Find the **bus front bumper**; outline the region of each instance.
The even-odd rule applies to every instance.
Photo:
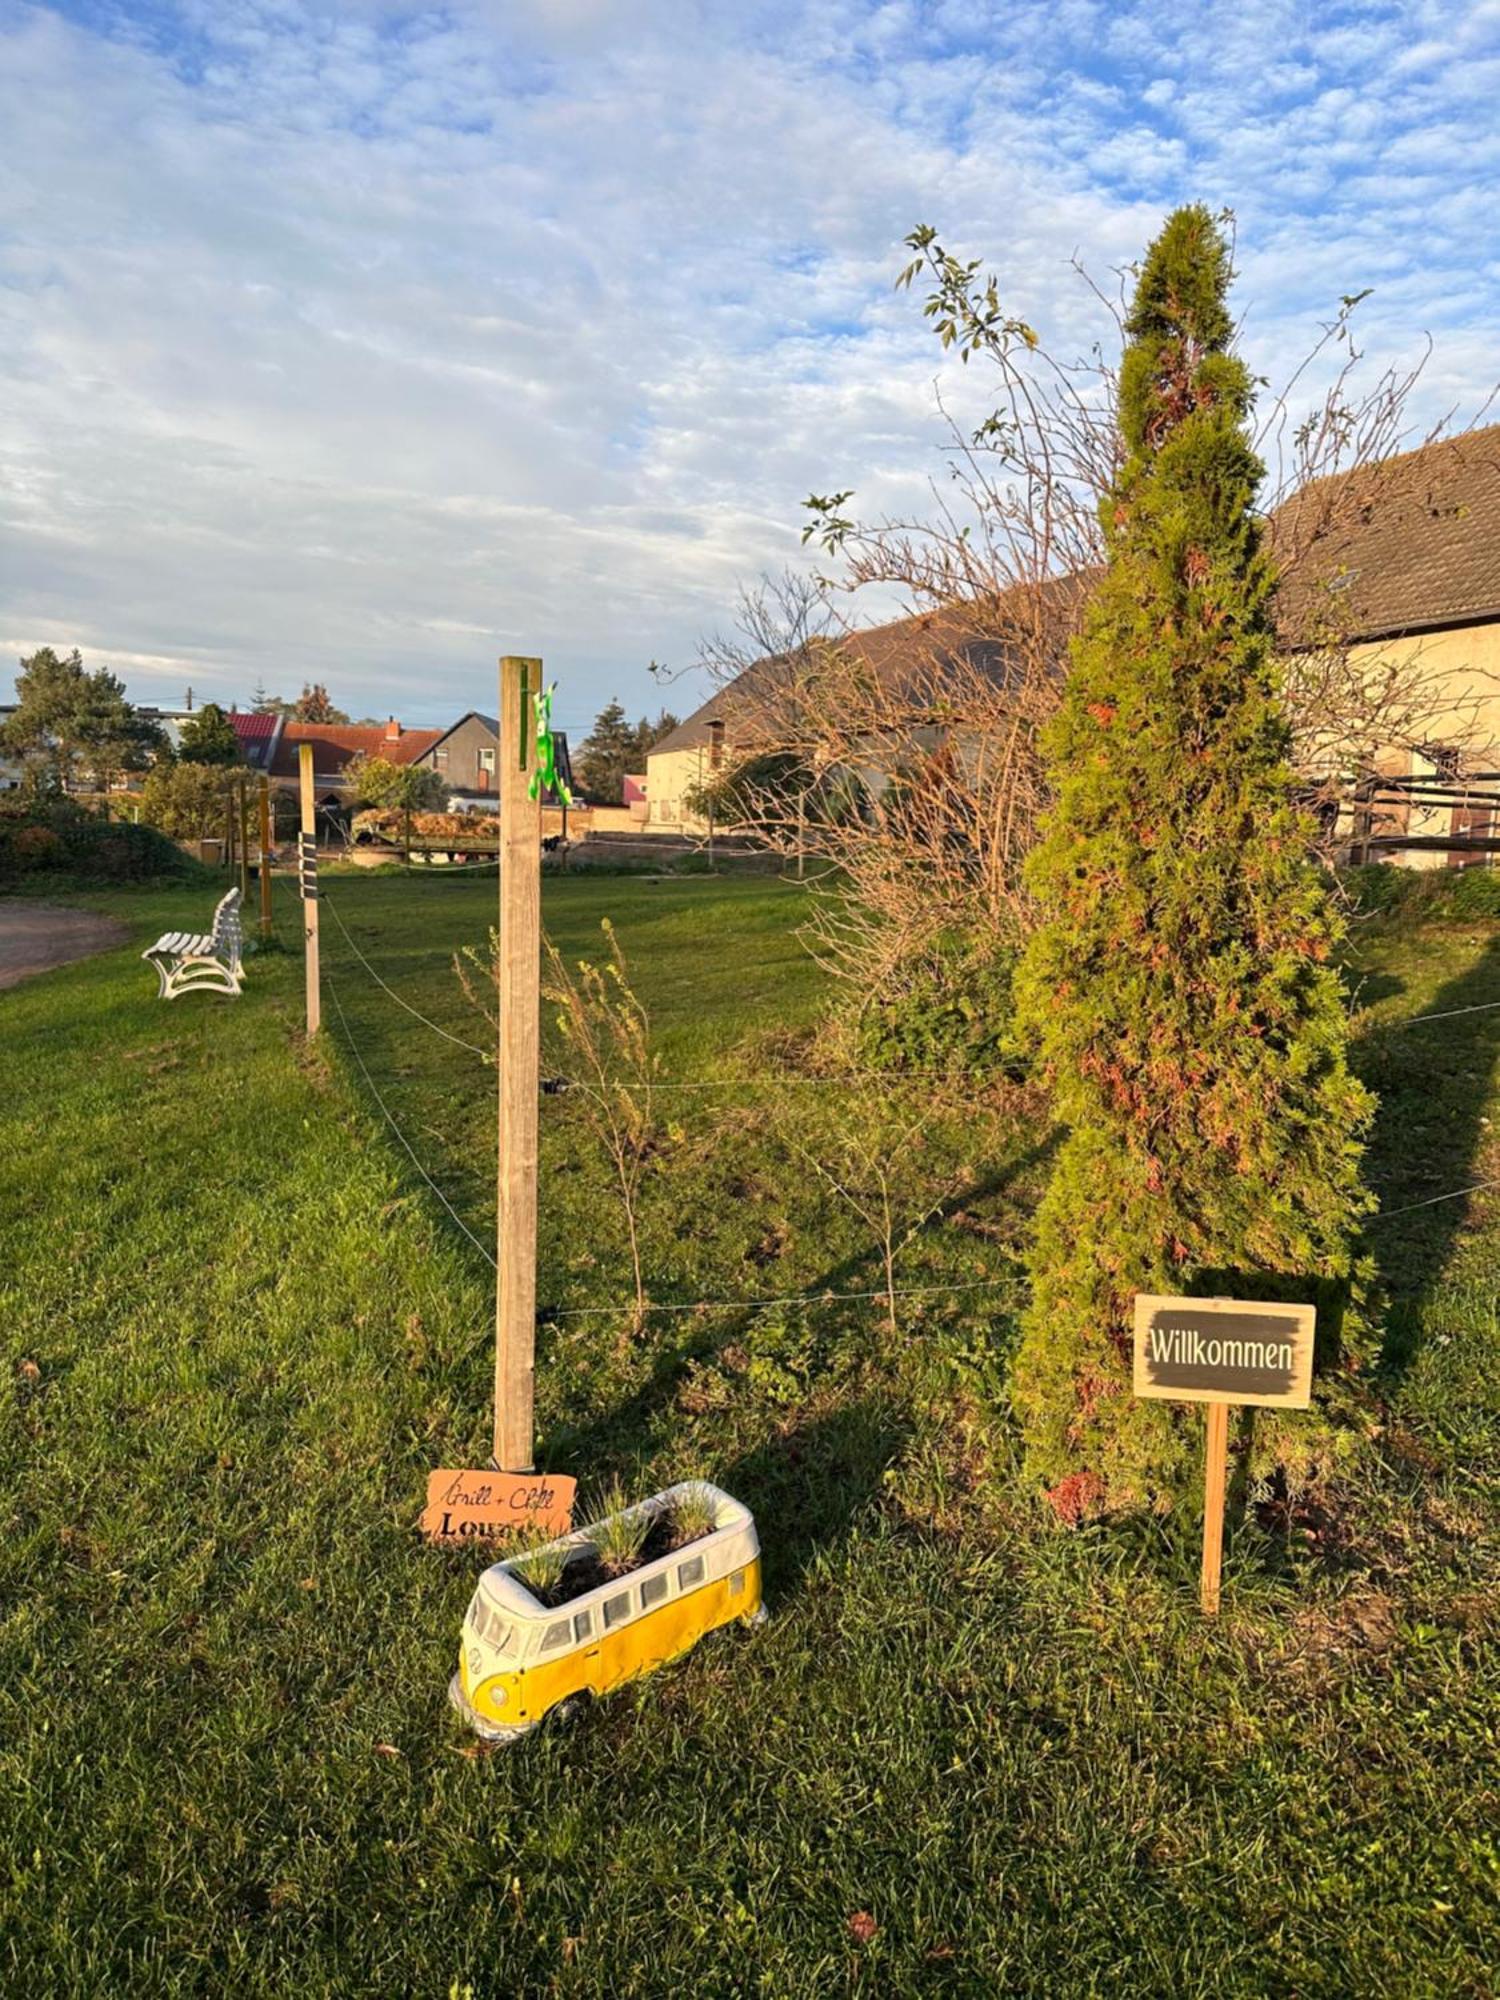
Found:
[[[468,1700],[463,1690],[460,1674],[456,1671],[449,1681],[448,1692],[450,1703],[468,1725],[485,1741],[497,1745],[509,1744],[527,1735],[535,1727],[534,1723],[509,1727],[497,1724],[479,1715]]]

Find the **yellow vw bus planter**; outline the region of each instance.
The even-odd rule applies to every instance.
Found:
[[[450,1701],[478,1734],[493,1742],[512,1742],[550,1715],[566,1716],[586,1700],[682,1655],[709,1631],[737,1620],[748,1625],[764,1620],[758,1537],[751,1512],[725,1492],[704,1482],[689,1482],[666,1489],[625,1512],[654,1522],[670,1515],[675,1500],[690,1495],[711,1503],[715,1523],[709,1532],[549,1608],[519,1574],[536,1550],[498,1562],[482,1574],[465,1617],[457,1672],[449,1685]],[[587,1555],[602,1524],[595,1522],[546,1547]]]

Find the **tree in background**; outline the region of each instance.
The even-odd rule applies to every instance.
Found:
[[[1056,801],[1028,872],[1040,915],[1017,981],[1022,1020],[1035,1036],[1066,1134],[1031,1250],[1032,1297],[1011,1379],[1031,1473],[1065,1520],[1171,1504],[1195,1478],[1202,1430],[1177,1406],[1131,1395],[1132,1302],[1137,1292],[1306,1298],[1319,1306],[1319,1411],[1256,1410],[1248,1471],[1301,1485],[1337,1467],[1356,1433],[1333,1419],[1368,1343],[1356,1305],[1365,1270],[1353,1246],[1368,1199],[1359,1166],[1373,1101],[1347,1068],[1345,1010],[1334,960],[1342,930],[1311,858],[1312,823],[1296,810],[1272,614],[1276,576],[1252,502],[1263,471],[1248,435],[1252,378],[1231,352],[1230,259],[1221,230],[1202,206],[1174,213],[1145,259],[1128,319],[1120,389],[1121,466],[1101,507],[1107,564],[1075,645],[1061,708],[1042,738]]]
[[[122,682],[106,668],[88,672],[77,649],[61,657],[50,647],[43,647],[21,661],[16,683],[17,707],[0,732],[5,748],[25,762],[28,790],[65,789],[84,770],[106,789],[121,772],[142,768],[166,744],[161,730],[127,702]]]
[[[362,753],[350,761],[346,773],[355,800],[364,808],[407,812],[440,811],[446,803],[448,789],[443,774],[424,766],[399,764],[383,757]]]
[[[185,761],[159,764],[148,773],[140,790],[140,812],[142,820],[173,839],[186,840],[223,835],[229,791],[239,774],[218,763]]]
[[[223,708],[217,703],[207,702],[181,726],[179,736],[179,754],[182,762],[189,764],[227,766],[240,764],[241,758],[239,739]]]
[[[643,717],[633,725],[628,722],[623,705],[615,698],[597,715],[593,728],[573,759],[575,772],[586,796],[602,804],[616,804],[622,802],[625,775],[640,770],[650,749],[679,725],[676,717],[663,710],[654,721]]]
[[[333,705],[325,685],[304,683],[301,694],[291,709],[291,719],[304,723],[323,724],[349,723],[349,715]]]

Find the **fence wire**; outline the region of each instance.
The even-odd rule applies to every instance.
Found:
[[[831,1076],[785,1072],[746,1077],[693,1079],[653,1078],[649,1088],[681,1091],[758,1090],[770,1084],[845,1088],[852,1082],[929,1084],[940,1072],[907,1072],[903,1077],[877,1071],[850,1071]],[[329,986],[348,1047],[379,1109],[417,1170],[466,1237],[495,1268],[496,1256],[470,1229],[421,1160],[388,1107],[355,1040],[330,971]],[[687,1313],[877,1299],[889,1296],[885,1287],[866,1291],[797,1293],[735,1299],[712,1299],[646,1305],[649,1314]],[[487,1050],[451,1033],[407,1001],[377,971],[355,941],[337,907],[324,890],[318,900],[330,910],[352,954],[375,984],[417,1021],[449,1043],[493,1066],[494,1058]],[[1500,1176],[1379,1211],[1369,1218],[1371,1225],[1500,1187]],[[1393,1032],[1500,1009],[1499,1000],[1446,1009],[1378,1025],[1379,1032]],[[958,1293],[1004,1286],[1009,1278],[896,1289],[897,1297]],[[638,1310],[633,1301],[614,1305],[554,1309],[548,1316],[555,1319],[630,1314]],[[556,1095],[585,1085],[562,1075],[539,1080],[543,1094]],[[275,871],[300,911],[301,896],[292,879]]]

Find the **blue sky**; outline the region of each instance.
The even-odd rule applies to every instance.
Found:
[[[74,645],[123,672],[137,697],[236,696],[324,679],[346,707],[427,722],[491,700],[498,652],[543,653],[575,727],[616,691],[635,709],[656,704],[647,660],[688,667],[701,635],[730,623],[738,585],[798,560],[802,496],[852,486],[866,512],[923,512],[941,465],[935,387],[969,407],[978,385],[941,363],[914,301],[891,291],[904,234],[920,220],[999,269],[1011,303],[1067,351],[1105,331],[1070,258],[1105,276],[1137,254],[1168,206],[1191,197],[1236,210],[1246,351],[1263,373],[1284,371],[1344,293],[1375,287],[1360,315],[1371,373],[1435,340],[1420,415],[1473,410],[1499,376],[1500,5],[1181,4],[1044,0],[486,0],[414,10],[355,0],[328,9],[279,0],[39,7],[0,3],[0,97],[8,170],[0,185],[0,649]]]

